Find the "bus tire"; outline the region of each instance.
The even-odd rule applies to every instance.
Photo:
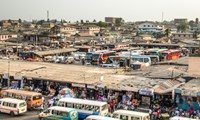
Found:
[[[13,111],[11,111],[10,114],[12,116],[14,116],[15,115]]]

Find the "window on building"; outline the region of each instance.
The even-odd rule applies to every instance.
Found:
[[[143,25],[143,27],[146,27],[146,25]]]

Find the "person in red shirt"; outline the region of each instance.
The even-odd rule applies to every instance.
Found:
[[[161,114],[161,110],[160,107],[157,111],[157,118],[159,119]]]
[[[192,107],[189,112],[189,115],[190,117],[194,115],[194,111]]]

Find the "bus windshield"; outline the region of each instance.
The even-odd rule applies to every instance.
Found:
[[[19,106],[20,108],[26,106],[26,103],[24,102],[22,103],[20,103]]]
[[[150,52],[149,55],[157,55],[157,52]]]
[[[40,95],[36,95],[38,96],[33,96],[33,100],[38,100],[42,98],[42,96]]]

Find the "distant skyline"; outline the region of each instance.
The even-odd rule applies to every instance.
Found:
[[[195,20],[195,18],[200,18],[200,0],[0,0],[0,20],[9,19],[17,19],[21,18],[23,20],[47,19],[47,11],[49,10],[50,15],[50,19],[55,19],[59,20],[63,19],[74,22],[81,19],[86,20],[93,21],[94,19],[104,21],[104,17],[122,17],[126,22],[133,21],[143,21],[147,20],[152,21],[162,21],[162,11],[164,14],[164,19],[169,21],[175,18],[188,18],[188,20]]]

